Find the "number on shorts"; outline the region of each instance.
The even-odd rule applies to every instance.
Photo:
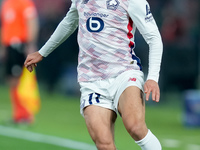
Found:
[[[90,106],[92,103],[92,99],[94,94],[95,94],[96,97],[95,98],[96,102],[99,103],[100,103],[99,98],[100,98],[100,94],[96,93],[92,93],[90,94],[89,95],[89,102]]]

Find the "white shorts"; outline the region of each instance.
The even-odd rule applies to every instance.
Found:
[[[81,93],[80,106],[80,112],[84,117],[83,113],[83,109],[88,106],[90,105],[94,105],[113,110],[117,113],[118,111],[117,107],[118,105],[119,98],[122,93],[127,87],[131,86],[135,86],[142,90],[143,91],[144,80],[144,76],[143,72],[135,70],[130,70],[125,72],[114,78],[104,79],[106,80],[100,80],[88,82],[81,82],[79,83],[81,88],[80,89]]]

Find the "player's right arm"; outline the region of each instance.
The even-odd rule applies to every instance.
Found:
[[[61,44],[75,31],[78,26],[78,13],[75,4],[72,0],[72,4],[69,11],[63,20],[61,21],[56,29],[52,35],[42,48],[39,51],[28,55],[24,63],[25,67],[31,72],[38,62],[39,62],[44,58],[42,57],[46,57]]]

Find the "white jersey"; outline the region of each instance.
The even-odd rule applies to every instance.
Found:
[[[105,79],[115,77],[124,72],[130,70],[142,70],[140,59],[136,55],[134,52],[134,34],[137,27],[149,46],[150,50],[148,79],[158,81],[162,51],[162,41],[155,21],[151,13],[149,5],[146,0],[73,0],[70,10],[61,22],[55,32],[39,52],[41,55],[46,56],[71,35],[78,26],[78,42],[79,46],[78,71],[78,80],[79,82]]]

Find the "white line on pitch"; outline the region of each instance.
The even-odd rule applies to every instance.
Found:
[[[45,143],[53,145],[55,145],[68,148],[80,150],[96,150],[95,146],[81,142],[75,141],[68,139],[58,137],[54,136],[50,136],[41,134],[28,131],[18,130],[20,129],[15,129],[10,127],[0,126],[0,135],[1,135],[9,137],[21,139],[34,142]]]
[[[200,150],[200,145],[189,144],[187,147],[187,150]]]
[[[183,142],[179,141],[181,140],[169,139],[164,139],[162,140],[162,144],[164,147],[173,148],[177,148],[181,147],[182,144],[183,146]],[[192,144],[186,144],[185,149],[186,150],[200,150],[200,145]]]
[[[172,148],[176,148],[181,146],[181,142],[178,140],[169,139],[166,139],[162,140],[162,142],[163,146]]]

